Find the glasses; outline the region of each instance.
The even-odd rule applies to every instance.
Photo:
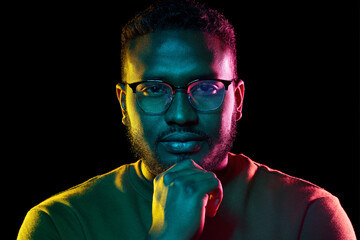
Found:
[[[173,100],[177,91],[181,91],[186,92],[188,101],[197,111],[209,111],[218,109],[222,105],[225,93],[229,85],[235,80],[220,80],[217,79],[213,80],[195,80],[189,83],[184,87],[175,87],[168,83],[163,82],[159,80],[150,80],[128,84],[136,95],[137,103],[140,108],[145,112],[151,114],[160,114],[166,112]]]

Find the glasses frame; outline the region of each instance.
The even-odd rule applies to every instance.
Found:
[[[175,86],[169,83],[165,82],[161,80],[148,80],[132,83],[126,83],[132,90],[135,95],[136,93],[136,87],[140,84],[147,82],[157,82],[162,83],[169,86],[172,90],[172,94],[171,101],[169,105],[164,111],[157,113],[148,112],[143,109],[138,102],[138,99],[137,102],[138,105],[145,113],[153,115],[158,115],[163,113],[167,111],[171,104],[174,98],[176,92],[180,90],[184,91],[187,95],[188,96],[188,100],[192,107],[198,111],[205,112],[215,110],[219,108],[222,105],[223,101],[222,99],[222,103],[217,108],[209,110],[200,110],[195,107],[191,102],[190,100],[190,96],[188,93],[188,89],[190,85],[196,82],[201,81],[218,81],[224,84],[225,90],[226,91],[227,91],[230,84],[236,80],[236,79],[227,80],[219,79],[197,79],[185,84],[187,85],[183,87],[177,86]]]

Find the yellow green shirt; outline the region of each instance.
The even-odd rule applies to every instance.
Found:
[[[309,182],[285,174],[255,162],[243,155],[235,155],[229,152],[229,163],[223,178],[220,179],[223,185],[224,197],[217,214],[214,218],[206,218],[202,239],[268,239],[305,239],[356,239],[353,228],[338,199],[325,190]],[[86,240],[97,240],[144,239],[151,226],[152,201],[153,183],[145,179],[140,170],[140,160],[132,164],[124,165],[108,173],[93,178],[83,183],[51,197],[33,208],[28,212],[19,231],[18,240]]]

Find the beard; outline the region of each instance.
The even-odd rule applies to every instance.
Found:
[[[175,162],[170,163],[161,159],[160,154],[158,154],[157,150],[151,151],[149,147],[144,143],[143,136],[141,133],[134,128],[133,129],[128,121],[126,125],[126,135],[130,142],[131,146],[131,151],[136,159],[141,159],[148,171],[155,176],[165,171],[171,167]],[[219,137],[216,142],[209,140],[208,142],[209,146],[209,150],[205,157],[199,162],[197,162],[204,170],[208,171],[212,171],[216,170],[226,157],[231,149],[236,137],[237,132],[237,128],[236,113],[234,113],[231,120],[231,125],[229,130],[220,129],[219,133]],[[180,162],[186,159],[190,159],[189,154],[179,154],[177,158],[175,163]],[[204,133],[190,128],[185,130],[189,132],[194,132],[205,137],[208,136]],[[129,119],[127,114],[126,118]],[[168,130],[171,132],[172,130]]]

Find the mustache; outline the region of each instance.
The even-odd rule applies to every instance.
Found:
[[[204,138],[205,138],[208,142],[211,147],[212,143],[211,138],[203,131],[197,129],[185,127],[186,128],[181,128],[171,127],[165,131],[161,132],[158,136],[156,140],[156,144],[157,144],[166,136],[173,133],[191,133],[196,134]]]

